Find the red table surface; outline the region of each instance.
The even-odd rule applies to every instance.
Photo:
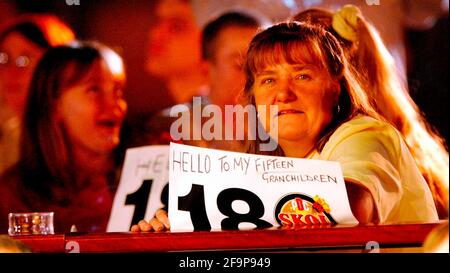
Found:
[[[438,224],[405,224],[397,225],[345,226],[340,226],[321,228],[286,229],[280,228],[274,228],[262,230],[219,231],[203,232],[186,232],[134,233],[129,232],[95,233],[73,233],[39,236],[18,236],[12,237],[26,243],[34,252],[59,253],[69,252],[72,246],[76,246],[80,253],[145,252],[192,251],[213,250],[226,250],[239,251],[244,250],[263,251],[323,249],[355,248],[363,250],[367,242],[374,241],[382,247],[420,247],[425,239],[432,229],[438,226]]]

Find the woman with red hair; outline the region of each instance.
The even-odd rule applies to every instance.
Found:
[[[14,20],[6,25],[0,33],[0,143],[0,174],[8,167],[15,163],[18,157],[18,141],[20,133],[20,125],[25,106],[29,86],[34,69],[36,65],[47,49],[53,47],[67,43],[75,39],[74,33],[70,27],[53,15],[25,15]]]

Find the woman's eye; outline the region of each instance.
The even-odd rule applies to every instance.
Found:
[[[274,79],[270,78],[265,78],[267,79],[263,79],[261,82],[262,85],[267,85],[272,84],[276,81]]]
[[[296,79],[299,80],[310,80],[311,78],[312,77],[307,74],[300,74],[296,76]]]

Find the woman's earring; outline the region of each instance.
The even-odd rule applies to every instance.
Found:
[[[339,114],[341,110],[339,105],[338,103],[335,107],[334,112],[335,110],[335,114]]]

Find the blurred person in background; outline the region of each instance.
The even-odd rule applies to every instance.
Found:
[[[201,70],[206,79],[206,86],[209,91],[207,95],[199,96],[201,112],[206,105],[218,105],[224,114],[225,105],[237,105],[237,98],[244,87],[245,77],[242,67],[248,45],[258,29],[266,23],[267,19],[262,17],[258,17],[244,10],[236,11],[231,10],[210,19],[201,32],[201,62],[196,69]],[[170,117],[171,106],[147,120],[142,120],[132,125],[126,124],[131,134],[126,142],[131,142],[131,146],[140,146],[154,144],[167,144],[172,140],[169,131],[171,125],[178,117]],[[241,142],[220,140],[196,140],[182,139],[185,144],[197,146],[245,152],[245,146]],[[192,97],[183,105],[173,106],[181,112],[192,114],[193,101]],[[208,119],[204,117],[200,123],[193,121],[191,116],[191,129],[201,132],[203,123]],[[234,127],[234,123],[226,124],[222,116],[213,116],[212,118],[219,118],[218,124],[222,125],[222,132],[226,132],[224,126]]]
[[[52,15],[26,15],[16,19],[8,24],[0,33],[0,103],[2,103],[0,110],[0,174],[7,168],[16,162],[18,158],[18,147],[20,132],[20,125],[24,111],[28,90],[33,72],[37,64],[42,56],[48,48],[60,45],[74,40],[75,36],[71,28],[56,17]]]
[[[405,28],[422,29],[427,29],[431,28],[439,17],[444,13],[448,12],[449,0],[395,0],[391,1],[379,0],[294,0],[290,1],[280,0],[230,0],[226,1],[216,0],[192,0],[192,2],[197,20],[201,24],[205,21],[210,13],[234,7],[246,8],[255,10],[265,15],[275,21],[280,21],[292,16],[299,11],[305,10],[311,8],[325,8],[336,11],[345,5],[350,4],[354,5],[361,9],[367,20],[371,22],[378,30],[386,45],[394,59],[403,79],[406,79],[407,57],[407,50],[405,42]]]
[[[209,92],[208,96],[203,97],[201,102],[203,107],[210,105],[219,107],[221,111],[222,115],[202,118],[202,122],[198,123],[193,122],[193,129],[202,132],[202,128],[208,120],[215,119],[213,130],[219,130],[221,139],[205,139],[203,135],[201,141],[185,141],[185,143],[197,146],[241,152],[246,152],[246,148],[244,139],[237,140],[236,137],[229,140],[225,138],[225,131],[237,132],[237,126],[243,127],[246,124],[236,124],[236,118],[229,120],[225,118],[225,108],[227,105],[233,107],[238,104],[238,99],[245,85],[245,75],[242,66],[248,46],[251,40],[257,32],[265,24],[266,19],[242,10],[240,11],[228,11],[210,20],[203,29],[202,34],[202,56],[204,68],[208,79]],[[214,128],[219,124],[222,128]]]
[[[154,9],[155,25],[148,30],[147,37],[147,50],[145,54],[145,69],[147,73],[162,80],[168,93],[159,95],[167,102],[155,112],[134,113],[127,117],[124,125],[125,147],[136,147],[146,145],[167,143],[171,140],[168,131],[172,120],[169,113],[172,106],[191,103],[194,96],[206,96],[209,91],[205,72],[202,67],[201,48],[201,30],[195,21],[192,8],[189,0],[160,0],[155,3]]]
[[[111,49],[99,43],[74,42],[70,44],[50,48],[42,58],[33,74],[21,129],[20,160],[0,177],[0,231],[6,231],[8,227],[8,212],[51,211],[55,213],[55,232],[68,232],[72,225],[76,225],[78,231],[106,231],[115,191],[118,182],[123,155],[120,146],[120,132],[127,108],[122,92],[125,84],[125,73],[121,57]]]
[[[350,63],[352,69],[362,76],[359,80],[363,83],[363,88],[370,98],[374,108],[389,122],[400,131],[408,146],[433,195],[440,218],[444,219],[448,217],[449,156],[443,140],[430,126],[409,94],[406,82],[402,80],[401,73],[396,66],[394,59],[388,51],[377,31],[365,18],[359,9],[352,5],[348,5],[335,12],[317,8],[310,9],[300,12],[294,16],[294,20],[321,26],[333,34],[339,40]]]
[[[251,40],[257,32],[265,23],[264,18],[258,18],[247,12],[243,11],[228,11],[210,20],[203,29],[202,34],[202,58],[205,67],[208,80],[209,94],[206,98],[207,103],[218,105],[222,110],[227,105],[235,105],[240,94],[245,84],[245,76],[242,66],[248,46]]]
[[[145,67],[147,72],[153,75],[161,78],[166,82],[169,92],[168,97],[176,104],[190,102],[193,96],[207,95],[206,82],[206,77],[201,69],[201,51],[200,40],[201,30],[195,21],[191,5],[189,0],[162,0],[157,2],[155,9],[155,17],[156,25],[151,28],[148,33],[148,48]]]

